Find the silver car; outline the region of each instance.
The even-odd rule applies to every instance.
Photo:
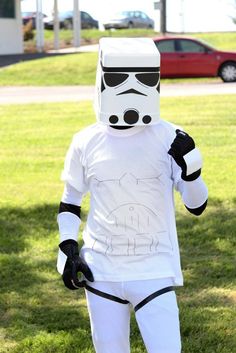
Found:
[[[112,29],[137,28],[146,28],[153,29],[154,27],[154,21],[145,14],[144,12],[140,11],[123,11],[114,15],[114,17],[106,23],[104,23],[105,30],[106,29]]]

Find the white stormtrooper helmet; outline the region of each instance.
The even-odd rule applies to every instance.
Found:
[[[99,56],[97,69],[95,99],[94,107],[96,112],[97,120],[112,126],[117,126],[150,125],[158,122],[160,115],[160,54],[152,39],[148,38],[101,38],[99,45]]]

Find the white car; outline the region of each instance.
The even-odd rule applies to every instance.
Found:
[[[105,29],[110,29],[115,28],[113,29],[133,28],[146,28],[153,29],[154,27],[154,21],[143,12],[141,11],[123,11],[116,14],[109,20],[105,23],[104,24]]]

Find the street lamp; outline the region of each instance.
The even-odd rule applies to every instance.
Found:
[[[79,47],[80,45],[80,40],[81,24],[80,17],[79,4],[79,0],[74,0],[74,4],[73,19],[73,32],[74,38],[73,36],[74,42],[74,47]]]
[[[154,9],[156,10],[160,10],[160,31],[163,35],[164,34],[167,32],[166,19],[166,0],[159,0],[154,2]]]
[[[44,43],[44,28],[43,17],[42,4],[42,0],[36,0],[36,45],[38,53],[43,51]]]

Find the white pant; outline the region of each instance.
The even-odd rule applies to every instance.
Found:
[[[166,279],[145,280],[122,282],[97,282],[89,283],[90,286],[99,290],[129,301],[131,304],[121,304],[114,301],[103,298],[86,290],[86,294],[91,326],[92,336],[96,353],[130,353],[129,335],[130,331],[130,306],[134,307],[148,296],[158,290],[172,285],[172,280],[168,278]],[[146,304],[135,313],[136,319],[143,339],[148,353],[181,353],[181,347],[178,308],[175,293],[173,290],[157,297]]]

